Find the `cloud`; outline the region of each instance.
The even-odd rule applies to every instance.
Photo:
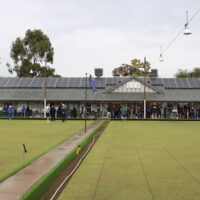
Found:
[[[167,51],[164,56],[165,60],[163,63],[155,62],[160,54],[160,50],[161,44],[165,48],[185,24],[185,11],[189,9],[189,16],[193,15],[199,7],[198,1],[186,1],[178,0],[160,1],[154,0],[150,1],[144,0],[139,1],[133,0],[108,0],[75,0],[45,0],[41,1],[37,0],[28,2],[24,0],[14,1],[8,0],[6,1],[1,1],[1,7],[0,18],[5,20],[0,21],[1,32],[0,35],[1,42],[0,49],[0,56],[3,61],[0,65],[0,73],[5,76],[9,76],[5,64],[9,60],[9,54],[11,43],[18,37],[23,37],[27,29],[33,29],[37,28],[42,29],[44,33],[48,35],[55,50],[54,66],[57,72],[64,76],[83,76],[85,72],[92,73],[95,67],[104,67],[104,76],[111,76],[112,69],[124,63],[129,63],[131,59],[136,58],[143,59],[145,56],[152,61],[154,67],[159,69],[159,73],[163,76],[172,76],[181,67],[191,68],[198,65],[199,61],[199,48],[198,44],[200,40],[198,36],[200,31],[199,21],[200,15],[197,15],[190,26],[193,33],[191,37],[186,38],[181,34],[176,41]]]

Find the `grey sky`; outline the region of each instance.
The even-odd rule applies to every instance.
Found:
[[[171,77],[176,73],[179,68],[191,69],[195,67],[200,67],[200,13],[195,17],[189,26],[193,34],[189,36],[180,35],[174,44],[168,49],[164,55],[165,62],[160,63],[155,61],[159,58],[161,44],[165,50],[165,48],[183,27],[185,22],[185,13],[188,9],[190,18],[200,7],[199,0],[170,0],[166,1],[160,0],[86,0],[36,0],[32,1],[22,0],[0,0],[1,11],[0,12],[0,56],[1,60],[0,69],[0,76],[11,76],[7,71],[5,63],[10,61],[9,55],[11,43],[18,37],[23,37],[27,29],[41,29],[44,33],[48,35],[55,50],[55,54],[53,67],[55,67],[57,73],[63,76],[84,76],[85,72],[93,74],[94,68],[101,67],[104,69],[104,76],[110,76],[113,69],[119,66],[123,63],[130,63],[131,59],[136,58],[143,59],[145,55],[151,63],[153,68],[158,68],[161,77]]]

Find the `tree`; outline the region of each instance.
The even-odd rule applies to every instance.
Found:
[[[31,77],[35,76],[39,77],[50,76],[61,76],[56,74],[55,73],[55,69],[48,66],[48,64],[53,64],[54,49],[53,48],[48,37],[40,30],[27,30],[24,38],[22,39],[18,37],[12,44],[10,54],[10,56],[14,62],[14,66],[12,67],[8,62],[7,64],[8,70],[11,74],[14,72],[16,73],[18,77]]]
[[[175,75],[176,78],[200,78],[200,68],[195,68],[191,71],[179,69],[177,73]]]
[[[177,73],[175,75],[176,78],[185,78],[190,77],[190,72],[187,70],[183,70],[179,69]]]
[[[120,66],[116,68],[112,71],[112,75],[115,76],[128,76],[132,75],[139,76],[143,76],[147,74],[149,72],[150,68],[150,63],[146,61],[144,62],[143,62],[138,59],[132,59],[131,62],[131,64],[123,64]]]
[[[193,71],[190,72],[190,76],[194,78],[200,78],[200,68],[194,68]]]

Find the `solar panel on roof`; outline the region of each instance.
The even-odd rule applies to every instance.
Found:
[[[169,87],[168,83],[166,78],[161,79],[163,80],[164,87],[167,88]]]
[[[46,87],[50,87],[51,85],[52,80],[51,77],[47,77],[46,80]]]
[[[74,82],[74,78],[69,78],[69,81],[67,87],[73,87]]]
[[[181,83],[182,81],[183,88],[190,88],[188,83],[187,80],[188,79],[182,78],[181,79]]]
[[[45,86],[44,83],[45,85],[45,78],[38,78],[38,82],[37,80],[35,88],[36,87],[40,87],[38,88],[42,87],[41,88]],[[46,86],[48,83],[46,78],[46,80]]]
[[[37,80],[37,78],[33,78],[32,83],[31,81],[30,87],[35,87]]]
[[[7,87],[16,87],[17,83],[18,85],[19,79],[17,78],[10,78],[8,83]]]
[[[19,78],[19,80],[16,86],[17,87],[23,87],[21,85],[23,84],[26,78]]]
[[[10,77],[8,79],[7,77],[4,83],[4,86],[2,87],[7,87],[9,85]]]
[[[152,85],[156,85],[156,79],[154,78],[150,78],[149,81]]]
[[[55,86],[55,88],[60,88],[62,84],[62,82],[64,78],[61,77],[57,79]]]
[[[166,88],[173,89],[177,88],[182,89],[196,88],[200,88],[200,79],[196,78],[148,78],[146,79],[150,81],[149,83],[153,85],[162,85]],[[0,87],[7,88],[5,87],[12,88],[39,88],[44,87],[44,78],[38,77],[19,77],[21,78],[16,77],[12,77],[6,78],[2,77],[1,79],[0,77]],[[75,88],[84,88],[85,86],[85,76],[84,78],[74,77],[69,78],[57,77],[48,77],[47,80],[47,87],[52,88],[64,88],[68,87]],[[98,88],[105,88],[107,83],[107,85],[115,85],[123,82],[129,78],[130,77],[119,77],[97,78],[97,77],[93,79],[95,79],[97,89]],[[90,87],[89,82],[88,80],[87,85],[87,87]],[[142,81],[144,79],[142,78],[138,78]]]
[[[96,87],[99,88],[105,88],[105,78],[94,78],[95,84],[96,82]]]
[[[84,83],[85,79],[83,78],[81,78],[79,87],[82,88],[84,87]]]
[[[171,88],[172,86],[171,82],[169,78],[166,79],[167,81],[168,88]]]
[[[104,78],[102,78],[100,82],[100,87],[105,88],[106,86],[106,79]]]
[[[167,79],[169,80],[170,88],[177,88],[177,86],[175,80],[172,78]]]
[[[200,80],[196,78],[193,79],[196,86],[196,88],[200,88]]]
[[[0,87],[3,87],[5,80],[5,78],[0,78]]]
[[[162,80],[160,78],[156,78],[156,84],[162,85]]]
[[[63,82],[62,83],[62,87],[68,87],[68,86],[70,79],[71,78],[64,78]]]
[[[180,78],[176,78],[175,81],[177,85],[178,88],[183,88],[182,82],[181,82]]]
[[[55,80],[53,84],[53,88],[55,88],[58,80],[60,78],[56,77],[58,78],[55,78]]]
[[[79,87],[81,79],[82,78],[77,78],[79,77],[75,78],[74,77],[74,82],[73,87],[77,87],[75,88]]]
[[[17,83],[16,87],[18,88],[21,82],[22,83],[23,82],[23,78],[18,78],[19,80]]]
[[[121,80],[121,78],[119,77],[114,77],[113,80],[113,85],[119,84]]]
[[[108,85],[112,85],[113,83],[113,79],[111,78],[106,78],[107,80],[106,84]]]
[[[196,87],[194,82],[193,79],[194,78],[187,78],[187,79],[189,83],[191,88],[195,88]]]
[[[17,85],[17,87],[21,87],[20,88],[24,86],[25,83],[27,78],[20,78],[20,80]],[[28,88],[28,85],[27,86]]]

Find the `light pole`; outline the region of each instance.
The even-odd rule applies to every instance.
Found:
[[[87,73],[84,75],[86,75],[85,86],[85,105],[84,103],[85,110],[84,114],[85,128],[85,133],[87,130],[87,123],[86,116],[87,110],[86,109],[87,95]]]
[[[144,116],[143,116],[145,120],[146,118],[146,78],[147,74],[146,63],[146,57],[144,57]]]
[[[184,35],[191,35],[192,33],[189,28],[188,23],[189,25],[188,18],[188,11],[186,11],[186,22],[185,26]]]

